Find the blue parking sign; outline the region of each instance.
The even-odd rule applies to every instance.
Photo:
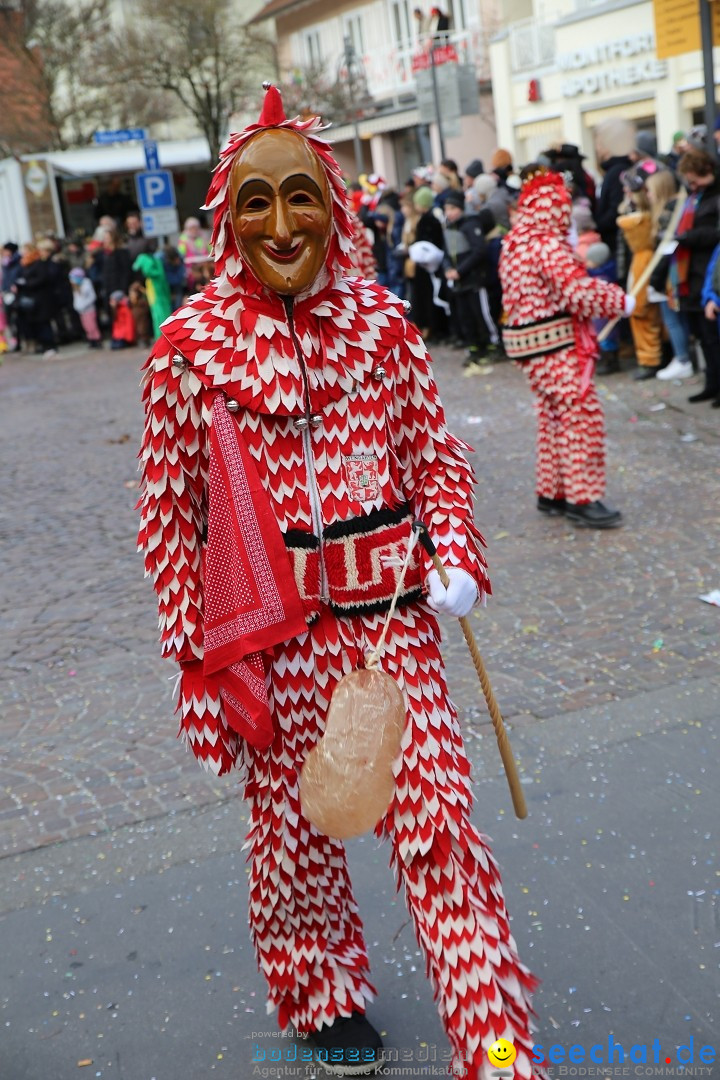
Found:
[[[168,170],[154,170],[136,173],[136,185],[140,210],[149,211],[176,206],[172,173]]]

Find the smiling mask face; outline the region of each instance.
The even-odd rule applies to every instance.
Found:
[[[232,169],[230,189],[233,228],[242,257],[263,284],[281,295],[293,296],[309,288],[322,268],[329,248],[332,225],[331,197],[321,162],[302,137],[292,131],[273,129],[257,134],[239,154]]]

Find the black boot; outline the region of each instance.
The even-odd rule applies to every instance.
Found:
[[[620,367],[618,352],[617,350],[609,350],[601,352],[600,360],[596,368],[596,374],[602,376],[619,373]]]
[[[576,525],[594,528],[613,528],[622,524],[622,516],[619,511],[610,509],[598,500],[587,504],[567,504],[565,510],[565,516]]]
[[[537,503],[537,510],[550,516],[560,516],[565,513],[566,503],[564,499],[553,499],[542,496],[538,496]]]
[[[314,1045],[315,1051],[314,1061],[328,1073],[335,1076],[365,1076],[376,1072],[383,1064],[383,1045],[380,1036],[362,1013],[354,1011],[350,1017],[338,1017],[332,1024],[323,1026],[319,1031],[308,1033],[308,1038]]]

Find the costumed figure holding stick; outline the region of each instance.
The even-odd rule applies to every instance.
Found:
[[[213,243],[218,277],[166,321],[145,370],[141,547],[158,595],[163,654],[180,662],[180,730],[202,765],[220,775],[237,766],[243,771],[251,821],[248,837],[251,934],[279,1023],[309,1034],[324,1069],[339,1076],[372,1073],[381,1066],[381,1040],[364,1013],[373,995],[368,956],[341,841],[312,825],[301,799],[301,771],[327,735],[332,695],[340,680],[364,675],[368,653],[400,694],[403,716],[392,766],[392,793],[376,827],[391,843],[391,857],[428,964],[457,1073],[487,1080],[492,1070],[486,1050],[500,1038],[514,1043],[516,1077],[535,1078],[529,1028],[530,994],[536,982],[517,957],[497,867],[484,836],[471,824],[470,768],[455,711],[448,699],[436,612],[464,617],[490,589],[481,537],[472,520],[473,476],[461,442],[448,432],[421,334],[405,320],[403,304],[376,283],[348,276],[353,233],[342,177],[316,118],[286,120],[278,90],[268,86],[260,121],[230,138],[214,174],[207,207],[215,211]],[[431,552],[413,544],[415,518],[425,522],[448,576],[443,586]]]
[[[592,379],[599,346],[591,323],[594,317],[616,318],[631,315],[636,302],[618,286],[589,275],[570,247],[571,196],[563,176],[538,166],[526,166],[515,223],[503,242],[499,268],[506,319],[503,341],[508,356],[524,367],[537,400],[538,423],[536,477],[539,511],[553,515],[563,514],[577,525],[596,528],[610,528],[621,524],[623,516],[600,501],[605,493],[605,438],[603,413]]]

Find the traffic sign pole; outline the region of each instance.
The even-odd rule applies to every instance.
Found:
[[[714,136],[716,111],[713,54],[713,21],[712,12],[709,0],[699,0],[700,6],[700,17],[704,78],[705,104],[704,112],[707,135],[706,141],[708,150],[713,156],[717,156],[717,150]]]

